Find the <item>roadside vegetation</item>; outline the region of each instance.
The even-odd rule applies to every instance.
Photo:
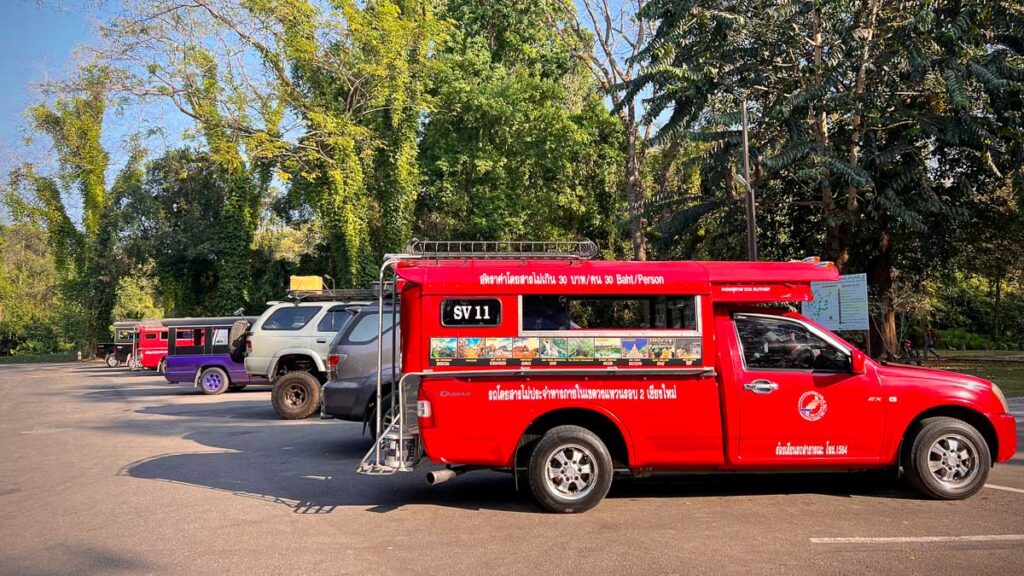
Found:
[[[931,367],[977,376],[991,381],[999,385],[1005,394],[1009,397],[1024,397],[1024,353],[1017,351],[989,351],[967,352],[952,350],[939,350],[941,358],[927,360],[923,365]]]
[[[750,118],[750,183],[757,194],[760,258],[778,260],[817,255],[836,261],[844,272],[869,274],[876,351],[893,352],[907,336],[920,346],[925,329],[936,330],[940,347],[1020,350],[1024,345],[1024,35],[1024,18],[1015,2],[860,2],[633,0],[609,3],[590,0],[405,0],[335,1],[134,0],[105,18],[74,73],[40,87],[41,100],[26,113],[26,131],[50,154],[43,159],[26,156],[5,179],[0,224],[0,356],[92,350],[115,319],[259,312],[266,300],[280,296],[290,274],[331,275],[338,287],[367,285],[384,253],[399,251],[410,237],[476,239],[593,239],[608,259],[745,259],[741,109],[745,100]],[[183,137],[168,136],[163,125],[143,122],[121,139],[126,121],[166,109],[189,125]]]

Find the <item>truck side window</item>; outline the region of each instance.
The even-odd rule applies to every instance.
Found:
[[[265,330],[292,331],[302,329],[322,308],[318,306],[285,306],[272,313],[264,322],[261,328]]]
[[[810,331],[804,324],[786,319],[747,315],[735,315],[734,321],[741,344],[745,366],[749,369],[815,370],[820,371],[849,371],[849,356]]]
[[[652,296],[538,295],[523,295],[522,300],[522,327],[524,331],[567,330],[697,330],[696,300],[694,296],[658,295]]]

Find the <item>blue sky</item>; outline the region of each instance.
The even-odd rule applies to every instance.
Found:
[[[21,147],[21,129],[24,123],[23,115],[26,108],[37,100],[38,96],[30,85],[50,78],[63,76],[69,68],[75,46],[88,42],[93,37],[92,26],[95,20],[83,2],[69,2],[60,7],[56,2],[32,0],[0,0],[0,81],[3,85],[0,95],[0,145],[8,151]]]

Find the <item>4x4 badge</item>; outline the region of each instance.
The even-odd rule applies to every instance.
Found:
[[[809,391],[802,394],[798,401],[798,411],[801,417],[808,421],[815,421],[819,420],[825,415],[827,408],[827,404],[823,395],[815,391]]]

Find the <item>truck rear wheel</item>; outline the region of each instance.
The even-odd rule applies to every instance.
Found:
[[[936,417],[923,420],[911,446],[908,460],[908,478],[913,486],[932,499],[955,500],[967,498],[978,492],[984,485],[991,467],[991,456],[987,443],[977,429],[962,420],[946,417]]]
[[[202,371],[198,379],[199,389],[203,395],[217,395],[222,393],[228,389],[230,385],[230,379],[227,373],[223,369],[216,367],[208,367]]]
[[[594,507],[607,495],[612,479],[612,460],[606,447],[599,437],[589,430],[578,426],[566,425],[553,428],[543,435],[531,453],[528,469],[529,482],[533,495],[541,505],[551,511],[563,513],[581,513]]]
[[[312,374],[302,371],[291,371],[279,377],[274,385],[271,398],[273,406],[278,415],[285,419],[304,419],[310,416],[319,409],[321,400],[321,384]]]
[[[116,358],[115,354],[111,353],[106,356],[105,361],[106,365],[111,368],[117,368],[120,364],[119,360]]]

